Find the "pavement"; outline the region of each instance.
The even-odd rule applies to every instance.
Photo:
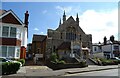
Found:
[[[10,77],[11,76],[64,76],[68,74],[82,73],[85,72],[98,71],[105,70],[114,69],[118,69],[118,65],[114,65],[104,66],[90,65],[88,67],[82,68],[73,68],[65,69],[57,70],[53,70],[49,68],[46,66],[25,66],[21,67],[19,71],[18,70],[17,74],[16,74],[6,75]]]

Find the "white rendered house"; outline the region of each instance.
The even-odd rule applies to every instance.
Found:
[[[29,17],[28,11],[26,11],[25,16],[25,20],[24,24],[12,10],[5,11],[7,10],[0,10],[0,57],[13,58],[25,58],[26,50],[25,50],[27,46],[27,42],[28,28],[28,15]]]

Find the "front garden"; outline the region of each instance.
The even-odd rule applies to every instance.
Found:
[[[102,66],[109,65],[116,65],[120,64],[120,60],[110,59],[103,58],[99,58],[95,57],[96,58],[90,58],[91,62],[92,61],[97,65],[104,65]]]
[[[64,69],[69,68],[78,68],[87,67],[88,65],[87,66],[86,61],[77,62],[71,63],[73,62],[69,63],[65,60],[60,60],[57,55],[56,53],[52,53],[49,60],[47,60],[47,64],[46,65],[50,68],[54,70]]]

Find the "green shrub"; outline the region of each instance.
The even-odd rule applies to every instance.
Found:
[[[25,64],[25,59],[18,59],[16,60],[22,63],[22,66],[26,65]]]
[[[87,65],[86,61],[81,61],[80,64],[82,66],[87,66]]]
[[[56,62],[58,58],[56,53],[52,53],[50,57],[50,60],[55,62],[55,60]]]
[[[106,59],[100,59],[100,61],[101,61],[103,65],[114,65],[119,64],[119,61],[118,60]]]
[[[63,60],[59,61],[58,60],[58,64],[65,64],[65,61]]]
[[[9,67],[8,69],[9,65],[9,62],[6,62],[2,63],[2,74],[9,74]]]
[[[20,68],[20,63],[14,62],[16,63],[10,62],[4,62],[6,63],[2,63],[2,74],[9,74],[16,73]]]

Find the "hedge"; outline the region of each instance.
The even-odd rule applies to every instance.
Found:
[[[2,72],[3,76],[5,74],[12,74],[17,72],[20,68],[20,63],[14,62],[16,63],[10,62],[5,62],[1,64],[2,66]]]
[[[25,64],[25,59],[18,59],[16,60],[22,63],[22,66],[26,65]]]
[[[11,60],[18,61],[22,63],[22,66],[26,65],[25,64],[25,59],[19,59],[11,58]]]

